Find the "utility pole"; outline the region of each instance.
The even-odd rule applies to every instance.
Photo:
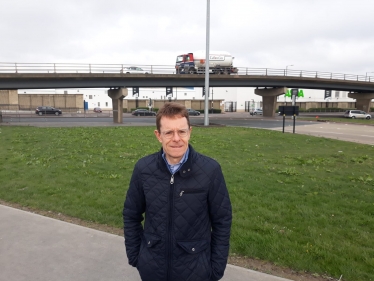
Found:
[[[204,126],[209,126],[209,75],[209,41],[210,35],[209,37],[210,27],[210,0],[207,0],[207,6],[206,27],[206,50],[205,71],[205,88],[206,92],[205,96],[204,113]]]

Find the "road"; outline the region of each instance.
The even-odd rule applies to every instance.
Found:
[[[123,124],[114,124],[110,115],[103,116],[102,114],[65,114],[62,116],[37,116],[31,114],[27,115],[3,115],[3,124],[8,125],[23,125],[43,127],[48,126],[62,127],[81,126],[155,126],[155,117],[136,117],[129,114],[124,114]],[[365,144],[374,145],[374,126],[353,124],[327,122],[305,121],[296,120],[295,125],[295,133],[335,139]],[[242,127],[266,129],[281,131],[283,130],[283,120],[282,116],[277,116],[273,118],[267,118],[260,116],[252,116],[247,113],[227,113],[218,115],[211,115],[208,122],[212,125],[218,124],[228,126],[238,126]],[[190,119],[193,126],[204,124],[204,118],[202,114],[201,116],[191,116]],[[285,123],[285,133],[293,133],[293,120],[288,117]]]

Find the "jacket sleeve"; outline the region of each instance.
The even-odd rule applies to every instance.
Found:
[[[145,201],[144,194],[142,190],[141,177],[140,172],[136,165],[133,172],[129,187],[124,204],[123,215],[124,228],[125,246],[129,264],[135,267],[137,265],[138,257],[140,249],[141,241],[141,237],[143,230],[142,224],[140,223],[144,220],[143,214],[145,211]]]
[[[213,178],[208,198],[209,206],[209,212],[212,226],[211,241],[211,261],[212,273],[211,280],[218,280],[222,278],[226,267],[229,251],[230,232],[232,220],[232,208],[227,188],[220,165],[213,173]]]

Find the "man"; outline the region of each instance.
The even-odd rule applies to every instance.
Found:
[[[157,128],[154,132],[162,147],[160,152],[147,156],[139,160],[135,166],[126,198],[123,211],[125,242],[129,264],[137,268],[143,281],[210,281],[222,279],[227,261],[229,249],[229,241],[232,216],[231,204],[223,175],[220,166],[215,160],[197,153],[189,143],[191,129],[188,113],[185,107],[176,103],[166,103],[158,112],[156,119]],[[142,224],[144,212],[145,216],[144,228]]]

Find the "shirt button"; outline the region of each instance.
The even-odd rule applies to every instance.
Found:
[[[193,253],[195,250],[195,248],[192,248]]]
[[[184,173],[186,173],[185,169],[183,172]]]
[[[187,170],[190,171],[190,169]]]
[[[150,240],[149,242],[148,240],[148,245],[151,244]]]

